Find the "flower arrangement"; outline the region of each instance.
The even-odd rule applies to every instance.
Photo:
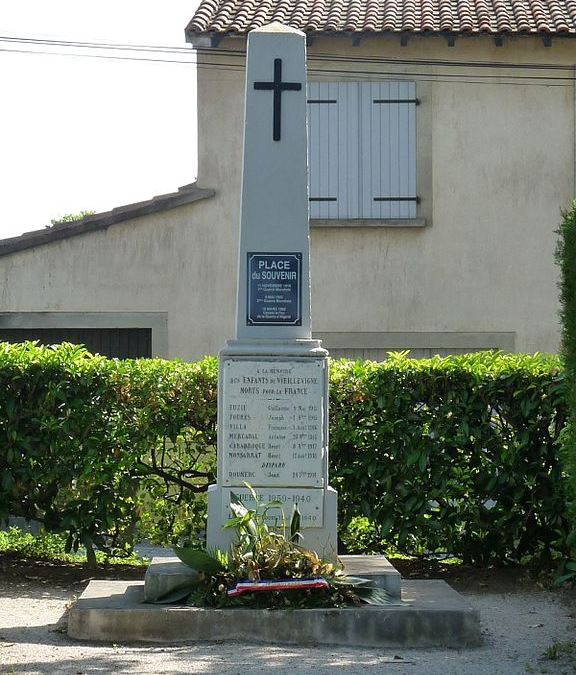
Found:
[[[222,608],[226,607],[281,608],[339,607],[367,602],[374,604],[387,604],[390,598],[384,590],[371,587],[369,580],[346,576],[341,565],[323,560],[315,552],[300,545],[300,514],[295,504],[289,526],[283,518],[271,519],[268,512],[283,505],[277,501],[261,503],[252,487],[246,483],[255,504],[254,508],[247,508],[237,496],[232,493],[230,507],[233,516],[223,527],[236,529],[237,536],[229,552],[174,547],[174,551],[183,563],[198,571],[198,577],[194,585],[171,592],[162,602],[174,602],[186,599],[191,606]],[[269,520],[275,521],[275,525],[268,525]]]

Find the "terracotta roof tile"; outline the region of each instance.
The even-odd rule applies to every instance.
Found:
[[[454,18],[457,14],[455,5],[453,2],[445,1],[447,2],[439,3],[438,7],[439,11],[439,31],[448,31],[453,30],[454,22]]]
[[[208,33],[225,33],[242,34],[273,21],[280,21],[307,32],[393,32],[512,33],[561,33],[576,34],[576,0],[202,0],[187,29],[189,35]]]
[[[420,3],[416,2],[416,7],[420,4],[421,10],[421,30],[425,31],[436,32],[439,30],[439,4],[434,0],[424,0]]]

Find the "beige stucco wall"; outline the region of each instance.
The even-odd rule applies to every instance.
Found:
[[[556,351],[559,337],[556,274],[553,256],[560,212],[574,196],[574,70],[574,41],[557,39],[547,48],[540,39],[506,38],[499,48],[491,38],[461,38],[450,48],[445,38],[415,37],[403,48],[398,38],[367,38],[354,48],[349,37],[315,39],[309,49],[311,78],[335,81],[346,76],[321,71],[344,69],[342,64],[313,58],[329,55],[399,59],[569,65],[571,71],[486,68],[357,63],[349,67],[358,79],[376,79],[381,71],[416,80],[421,104],[416,110],[426,128],[419,127],[420,213],[428,219],[426,228],[311,228],[313,329],[317,332],[514,332],[516,351]],[[199,109],[199,182],[207,186],[229,186],[219,195],[220,213],[229,223],[230,232],[236,231],[241,147],[242,73],[223,72],[209,67],[199,69],[199,101],[208,103]],[[201,59],[207,62],[243,63],[239,57],[205,52]],[[231,40],[218,46],[237,50],[244,43]]]
[[[231,258],[233,245],[220,228],[212,227],[214,217],[210,200],[203,200],[190,205],[116,224],[104,230],[68,239],[0,258],[0,304],[2,311],[65,312],[166,312],[168,321],[168,356],[193,359],[215,351],[218,337],[228,334],[233,324],[234,300],[230,290],[235,271],[221,264],[222,258]]]
[[[411,66],[355,64],[353,69],[393,72],[416,79],[422,103],[417,109],[424,175],[420,209],[429,224],[422,228],[311,228],[313,331],[320,333],[514,333],[517,351],[555,351],[558,343],[556,270],[552,259],[560,213],[574,195],[574,83],[554,80],[541,87],[522,79],[508,85],[490,80],[472,83],[474,72],[484,75],[500,71]],[[0,312],[52,311],[168,312],[168,355],[191,359],[216,351],[233,335],[243,114],[243,70],[209,67],[205,63],[243,63],[237,56],[205,53],[198,58],[199,186],[215,189],[216,197],[0,258]],[[573,41],[557,40],[547,49],[538,39],[509,39],[499,48],[488,38],[458,40],[452,49],[440,38],[413,39],[403,48],[397,39],[367,39],[354,48],[348,38],[317,39],[309,49],[310,57],[322,53],[414,59],[444,59],[573,64]],[[467,83],[449,76],[464,70]],[[313,67],[330,68],[330,63],[310,61]],[[543,71],[535,74],[562,76],[566,72]],[[231,50],[243,46],[240,41],[228,41]],[[323,74],[324,80],[342,77]]]

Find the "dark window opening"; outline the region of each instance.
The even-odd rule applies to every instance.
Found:
[[[122,359],[127,358],[150,358],[152,354],[152,328],[21,328],[0,329],[0,342],[9,342],[13,343],[31,340],[36,340],[43,345],[48,345],[66,342],[84,345],[90,352],[99,354],[110,358],[114,357]]]

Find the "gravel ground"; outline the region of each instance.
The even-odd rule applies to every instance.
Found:
[[[69,583],[26,576],[0,579],[0,673],[110,673],[215,673],[224,675],[252,673],[332,675],[335,670],[344,673],[406,673],[454,675],[536,673],[576,673],[576,654],[554,661],[543,659],[543,652],[554,643],[576,641],[576,602],[565,593],[534,589],[502,593],[488,589],[483,593],[463,593],[481,613],[484,639],[483,647],[463,651],[441,650],[391,650],[358,648],[261,646],[235,643],[195,643],[149,646],[122,644],[77,643],[66,636],[66,608],[85,586],[85,582]]]

